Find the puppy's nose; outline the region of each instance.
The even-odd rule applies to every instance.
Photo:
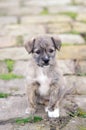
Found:
[[[43,59],[43,60],[45,64],[48,64],[49,60],[49,58],[47,57]]]

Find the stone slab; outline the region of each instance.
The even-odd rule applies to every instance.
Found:
[[[42,15],[44,16],[41,15],[39,16],[25,16],[21,18],[21,23],[24,24],[37,23],[51,23],[64,22],[70,22],[72,19],[70,17],[62,15],[63,16],[59,15],[52,15],[54,16],[50,15]]]
[[[22,126],[16,125],[15,126],[14,130],[50,130],[49,125],[44,126],[46,125],[39,123],[41,124],[37,123],[31,124],[28,123],[28,124]]]
[[[59,52],[57,57],[58,57],[62,59],[81,59],[82,60],[86,59],[86,46],[84,45],[80,46],[64,46],[62,47],[60,52]]]
[[[78,22],[74,22],[73,25],[73,30],[74,30],[81,33],[85,33],[86,31],[86,23]]]
[[[81,21],[86,22],[86,13],[79,13],[76,18],[77,21]]]
[[[0,25],[11,24],[16,24],[17,22],[17,18],[14,16],[1,16],[0,19]]]
[[[44,7],[54,5],[61,5],[70,4],[71,2],[71,0],[67,0],[59,1],[54,0],[52,1],[46,0],[42,1],[38,0],[34,1],[35,0],[28,1],[26,0],[24,3],[24,5],[29,5],[27,6],[34,5],[32,6],[36,5],[34,6],[40,6]]]
[[[79,13],[83,12],[81,13],[86,13],[86,7],[85,6],[77,5],[78,6],[74,5],[67,5],[69,6],[65,5],[61,6],[63,5],[55,5],[57,6],[52,6],[48,7],[48,11],[53,14],[57,13],[66,12],[70,12]]]
[[[15,37],[11,36],[1,36],[0,39],[0,48],[7,47],[11,47],[16,45],[16,41]]]
[[[28,59],[29,56],[28,55],[24,47],[13,47],[15,48],[10,48],[0,49],[0,60],[8,59],[19,60],[24,59]]]
[[[81,4],[79,5],[83,4],[81,5],[86,5],[86,0],[82,1],[83,0],[74,0],[76,4]]]
[[[86,95],[84,96],[75,96],[74,101],[78,104],[79,108],[80,108],[84,111],[86,112]]]
[[[82,76],[67,76],[65,77],[67,84],[67,89],[72,88],[73,88],[75,94],[84,95],[86,95],[86,77]]]
[[[69,44],[85,44],[85,41],[82,36],[74,34],[60,34],[59,36],[62,42],[62,43]]]
[[[7,1],[0,1],[0,7],[4,7],[2,8],[10,6],[8,7],[14,7],[15,5],[15,7],[19,6],[19,0],[17,1],[9,0],[5,0]]]
[[[9,123],[10,124],[0,125],[0,130],[13,130],[13,125]]]
[[[65,22],[64,23],[62,22],[58,22],[60,23],[55,24],[57,23],[53,24],[48,24],[47,27],[47,32],[49,33],[51,33],[54,34],[52,33],[56,34],[60,33],[69,32],[71,31],[71,25],[69,23]]]
[[[1,80],[0,81],[0,92],[2,93],[6,93],[4,92],[9,93],[12,95],[24,95],[26,92],[26,84],[25,79],[14,79],[12,80],[7,81]]]
[[[14,118],[21,117],[25,115],[25,110],[27,106],[27,102],[26,97],[23,97],[19,96],[21,97],[15,96],[14,97],[10,97],[5,99],[0,99],[0,121],[8,120],[12,118]]]
[[[78,66],[79,64],[78,71],[82,73],[86,73],[86,61],[79,61]]]
[[[40,25],[36,24],[38,25],[34,24],[27,25],[23,24],[17,24],[13,25],[9,25],[5,27],[4,31],[4,35],[7,35],[12,38],[13,37],[15,37],[15,40],[17,36],[23,36],[21,37],[28,35],[32,35],[33,33],[33,35],[37,34],[41,34],[39,33],[44,34],[45,33],[45,29],[42,25],[38,24]],[[36,30],[36,28],[37,28],[37,29]]]
[[[6,65],[5,62],[1,61],[0,62],[0,74],[8,73],[8,70]]]

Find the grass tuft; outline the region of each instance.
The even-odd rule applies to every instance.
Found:
[[[79,108],[78,109],[76,112],[69,112],[69,115],[73,117],[78,116],[76,117],[86,118],[86,112]]]
[[[6,98],[12,94],[5,93],[1,93],[0,91],[0,98]]]
[[[45,7],[44,8],[40,14],[43,15],[48,15],[49,13],[48,9]]]
[[[61,12],[60,14],[69,16],[73,19],[75,19],[77,17],[77,13],[71,12]]]
[[[20,79],[24,77],[20,75],[11,74],[13,73],[9,73],[7,74],[0,74],[0,79],[5,80],[18,79]]]
[[[86,130],[86,127],[81,126],[80,125],[79,130]]]
[[[86,73],[78,73],[75,75],[80,76],[86,76]]]
[[[5,62],[7,66],[9,72],[12,72],[13,68],[15,62],[14,61],[10,59],[6,59]]]
[[[38,122],[42,120],[42,117],[36,116],[32,117],[24,118],[20,119],[16,119],[16,123],[19,124],[25,124],[31,122],[29,123],[34,122],[32,123]]]

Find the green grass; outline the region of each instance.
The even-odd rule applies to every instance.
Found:
[[[70,17],[73,19],[75,19],[77,17],[77,13],[71,12],[61,12],[60,14],[69,16]]]
[[[16,123],[19,124],[25,124],[31,122],[29,123],[33,122],[32,123],[38,122],[42,120],[42,117],[36,116],[32,117],[24,118],[20,119],[16,119]]]
[[[48,15],[49,13],[48,9],[45,7],[44,8],[40,14],[43,15]]]
[[[75,75],[80,76],[86,76],[86,73],[78,73]]]
[[[73,117],[78,116],[76,117],[86,118],[86,112],[79,108],[76,112],[69,112],[69,115]]]
[[[70,32],[68,33],[72,34],[80,34],[80,32],[73,30]]]
[[[80,125],[79,130],[86,130],[86,127],[81,126]]]
[[[11,95],[7,93],[1,93],[0,91],[0,98],[7,98],[7,97]]]
[[[13,68],[15,62],[14,61],[10,59],[6,59],[5,62],[7,66],[8,70],[8,72],[12,72]]]
[[[20,79],[24,77],[20,75],[11,74],[13,73],[9,73],[7,74],[0,74],[0,79],[5,80],[18,79]]]

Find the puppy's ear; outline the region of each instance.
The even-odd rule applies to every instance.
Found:
[[[61,45],[61,40],[59,38],[55,38],[51,37],[53,43],[55,47],[58,51],[60,51]]]
[[[34,46],[35,40],[36,39],[33,39],[25,43],[25,49],[26,49],[28,53],[33,53]]]

